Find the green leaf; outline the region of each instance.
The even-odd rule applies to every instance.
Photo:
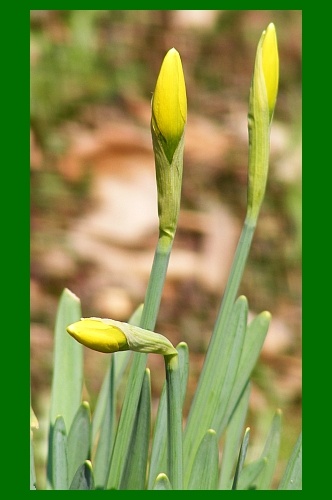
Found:
[[[184,451],[186,458],[185,488],[190,476],[190,471],[200,442],[204,434],[204,429],[215,428],[219,438],[220,434],[220,425],[228,405],[229,400],[232,396],[234,382],[236,377],[241,356],[246,328],[248,307],[247,300],[242,296],[238,298],[233,307],[231,316],[226,328],[222,332],[222,342],[220,341],[219,349],[208,361],[207,365],[204,363],[204,377],[200,392],[196,392],[189,416],[187,426],[185,430]]]
[[[110,358],[110,362],[101,387],[92,421],[92,440],[94,452],[94,479],[96,487],[104,489],[107,483],[110,467],[110,463],[113,447],[115,435],[115,426],[116,394],[122,380],[123,375],[132,357],[132,351],[116,352]],[[129,324],[135,325],[139,325],[143,308],[141,304],[134,312],[129,320]]]
[[[275,414],[273,418],[271,426],[261,457],[262,458],[267,457],[267,463],[261,474],[259,476],[257,480],[257,490],[266,490],[270,489],[278,458],[280,445],[281,423],[282,412],[278,409]]]
[[[256,479],[262,472],[267,464],[267,457],[262,457],[257,460],[252,462],[245,466],[243,468],[239,477],[237,486],[237,490],[257,490]]]
[[[148,485],[148,489],[153,489],[157,475],[163,471],[167,470],[167,408],[166,385],[166,381],[165,381],[159,402],[158,410],[154,430],[151,454],[149,474]],[[176,348],[178,352],[178,358],[180,374],[181,392],[181,400],[183,404],[186,393],[188,379],[189,365],[189,355],[187,343],[181,342]]]
[[[182,424],[182,401],[180,373],[178,354],[164,356],[166,372],[167,417],[167,471],[171,483],[174,490],[183,490],[183,447]]]
[[[228,341],[226,339],[225,351],[219,362],[225,366],[219,370],[223,375],[219,375],[221,381],[218,408],[214,416],[212,424],[212,428],[216,429],[218,439],[221,435],[221,425],[230,399],[233,393],[238,370],[244,344],[247,325],[248,307],[248,303],[246,297],[242,296],[234,303],[233,313],[229,325],[230,333]]]
[[[167,407],[166,382],[164,384],[159,402],[157,414],[154,429],[150,462],[148,485],[148,489],[154,489],[155,482],[162,470],[167,470]]]
[[[53,476],[51,452],[52,448],[54,422],[58,415],[62,415],[67,429],[70,429],[72,422],[81,402],[81,397],[83,381],[83,346],[76,341],[67,333],[66,328],[69,324],[78,321],[81,317],[81,308],[79,299],[71,292],[65,288],[60,299],[56,319],[54,343],[54,362],[52,384],[50,410],[49,442],[48,447],[47,480],[47,489],[52,489],[52,480]]]
[[[70,484],[78,468],[89,458],[91,435],[91,421],[90,408],[88,402],[83,402],[79,408],[76,414],[70,429],[67,440],[68,477]]]
[[[197,433],[206,409],[210,407],[210,400],[216,398],[216,392],[219,393],[217,386],[217,392],[213,384],[213,379],[220,369],[220,356],[224,354],[225,346],[229,337],[229,330],[230,319],[234,312],[234,305],[250,248],[255,228],[251,221],[246,220],[242,230],[233,261],[226,287],[216,321],[196,391],[193,403],[192,403],[185,432],[184,441],[184,455],[188,457],[185,472],[185,482],[187,482],[194,457],[199,443],[202,437],[201,433]],[[202,428],[202,433],[205,429],[212,428],[211,423],[204,422]],[[216,429],[217,435],[220,435],[220,429]]]
[[[302,490],[302,432],[301,432],[294,446],[292,453],[290,457],[285,471],[279,485],[278,490]]]
[[[77,470],[70,485],[69,490],[93,490],[95,489],[91,462],[87,459]]]
[[[218,442],[216,432],[210,428],[204,436],[197,451],[193,465],[188,485],[188,490],[213,490],[217,489],[218,477],[218,461],[219,457]]]
[[[113,355],[110,355],[110,360],[98,395],[96,404],[93,412],[92,421],[92,435],[91,439],[92,445],[92,450],[94,453],[94,449],[99,437],[100,428],[102,424],[104,418],[107,402],[109,396],[110,386],[110,374],[113,361]],[[95,468],[95,463],[94,466],[94,476],[96,471]]]
[[[242,434],[247,414],[250,394],[250,384],[248,383],[236,407],[228,425],[226,432],[224,445],[222,455],[219,483],[219,489],[224,490],[230,490],[232,485],[232,478],[237,458],[237,451],[239,448]]]
[[[180,374],[181,392],[181,400],[183,405],[185,399],[187,387],[189,371],[189,354],[188,345],[184,342],[180,342],[176,347],[178,354],[178,358]]]
[[[118,387],[124,368],[130,359],[133,359],[128,377],[126,390],[113,446],[111,464],[107,484],[107,489],[118,489],[125,464],[124,460],[129,450],[130,438],[134,424],[135,415],[143,381],[147,359],[147,354],[135,353],[129,358],[129,356],[119,352],[117,355],[120,362],[121,369],[116,371],[116,383]],[[147,296],[147,302],[152,306],[148,308],[150,315],[145,312],[145,320],[142,319],[142,315],[146,309],[139,306],[130,319],[129,323],[146,328],[153,329],[155,320],[153,317],[155,313],[154,308]],[[158,300],[158,293],[161,293],[162,288],[158,290],[153,279],[154,284],[151,288],[152,302]],[[153,275],[156,279],[157,274]]]
[[[36,478],[34,462],[34,453],[33,446],[32,431],[30,431],[30,490],[36,490]]]
[[[131,490],[141,490],[145,489],[147,466],[150,433],[151,413],[151,401],[150,370],[146,368],[139,400],[133,429],[128,454],[125,460],[125,466],[120,485],[120,489]]]
[[[125,396],[116,433],[107,485],[107,489],[119,489],[121,478],[125,465],[126,457],[130,451],[130,441],[133,428],[135,424],[136,413],[145,371],[146,361],[147,354],[134,353],[133,360],[130,371],[126,389]]]
[[[106,383],[103,384],[102,391],[107,389],[107,393],[103,394],[104,401],[103,402],[104,410],[100,427],[94,458],[94,475],[95,483],[97,488],[105,488],[108,477],[115,430],[115,399],[114,380],[115,356],[112,356],[110,366],[106,373],[107,379],[105,379]],[[101,398],[97,401],[101,404]]]
[[[145,371],[147,354],[134,353],[126,389],[124,401],[116,433],[111,462],[110,471],[107,484],[107,489],[119,489],[121,479],[125,465],[126,458],[130,453],[130,442],[133,428],[135,424],[136,413]]]
[[[54,490],[68,490],[68,475],[67,452],[67,441],[66,428],[64,420],[61,415],[56,418],[53,431],[52,448],[52,458],[53,484]]]
[[[227,425],[232,414],[243,391],[258,360],[269,326],[271,317],[270,313],[264,311],[254,318],[247,328],[240,360],[235,380],[227,407],[223,417],[220,422],[219,431],[221,434]]]
[[[232,489],[232,490],[236,490],[239,476],[241,473],[245,459],[248,447],[249,441],[250,430],[251,429],[247,428],[244,435],[239,454],[239,456],[233,482]]]
[[[81,398],[83,379],[83,347],[67,333],[66,328],[68,325],[77,321],[81,318],[81,309],[79,299],[71,292],[66,288],[61,296],[56,319],[54,346],[54,364],[52,386],[51,401],[50,420],[52,425],[58,415],[62,415],[67,429],[70,429],[74,417],[81,402]]]
[[[162,473],[160,473],[157,477],[154,484],[152,489],[155,490],[172,490],[172,488],[169,480],[166,474]]]

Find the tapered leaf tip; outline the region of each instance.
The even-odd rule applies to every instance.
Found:
[[[82,403],[82,407],[86,409],[89,412],[87,413],[91,413],[90,410],[90,405],[88,401],[83,401]]]
[[[75,300],[79,302],[80,302],[80,300],[77,295],[67,288],[65,288],[63,292],[63,295],[66,295]]]
[[[271,313],[268,311],[263,311],[261,314],[262,317],[270,321],[272,317]]]
[[[164,479],[168,479],[167,475],[164,473],[159,473],[156,479],[159,480]]]

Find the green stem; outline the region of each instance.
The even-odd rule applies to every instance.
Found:
[[[129,448],[131,437],[131,432],[134,424],[139,398],[147,361],[147,355],[142,353],[134,353],[133,360],[129,374],[128,380],[114,445],[110,467],[110,471],[107,488],[118,488],[121,482],[121,477],[123,473],[127,455],[130,451]],[[154,329],[158,313],[172,245],[172,240],[160,236],[156,249],[143,309],[140,327],[150,330]]]
[[[167,464],[168,476],[173,489],[178,490],[183,489],[183,462],[182,439],[182,415],[181,392],[181,387],[178,354],[170,356],[165,356],[166,379],[167,401],[167,444],[168,442]]]
[[[140,327],[145,329],[152,330],[154,329],[158,314],[161,300],[162,292],[166,276],[173,240],[164,236],[159,236],[158,243],[155,252],[151,273],[146,293],[143,311],[140,324]]]
[[[214,389],[209,381],[213,380],[213,374],[218,372],[220,353],[222,346],[224,333],[225,333],[234,302],[235,302],[249,252],[256,225],[256,220],[246,217],[233,261],[229,277],[211,339],[204,364],[190,411],[184,437],[184,455],[186,459],[185,482],[189,481],[193,461],[200,442],[206,430],[210,428],[212,424],[209,413],[205,411],[209,404],[210,395]]]

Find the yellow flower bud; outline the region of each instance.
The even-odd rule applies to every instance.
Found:
[[[84,318],[79,321],[68,326],[66,331],[79,342],[87,347],[100,352],[107,353],[113,353],[119,351],[130,350],[147,353],[156,353],[166,355],[177,354],[176,350],[167,338],[157,333],[147,330],[122,322],[110,319],[92,318]]]
[[[105,353],[110,353],[129,349],[128,348],[127,339],[123,332],[118,327],[105,324],[98,318],[86,318],[72,324],[67,327],[67,332],[80,343],[94,350]]]
[[[172,48],[167,53],[163,61],[157,81],[155,91],[152,100],[152,127],[157,136],[162,143],[165,154],[171,164],[175,151],[182,137],[187,119],[187,104],[185,82],[180,55],[176,49]]]
[[[277,97],[279,74],[279,63],[277,41],[275,27],[273,23],[270,23],[266,31],[263,32],[262,53],[262,67],[264,76],[270,115],[271,120]]]
[[[256,55],[254,71],[250,90],[248,119],[249,139],[249,162],[248,203],[248,215],[253,223],[256,223],[259,211],[264,197],[268,172],[269,158],[270,127],[274,111],[277,96],[279,72],[279,64],[276,33],[274,24],[270,23],[267,29],[262,34],[258,44]]]

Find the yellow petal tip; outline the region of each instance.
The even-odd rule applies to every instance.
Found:
[[[118,328],[114,326],[105,324],[100,318],[85,318],[68,326],[67,331],[75,340],[87,347],[99,352],[108,353],[116,352],[120,350],[128,349],[127,339],[124,333]]]

